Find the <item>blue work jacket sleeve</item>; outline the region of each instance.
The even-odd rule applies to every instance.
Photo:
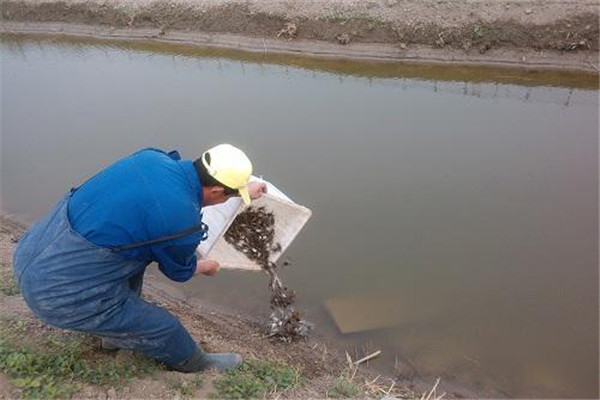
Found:
[[[155,258],[158,263],[160,271],[173,281],[180,282],[184,282],[188,280],[193,276],[196,269],[197,259],[195,252],[197,245],[192,244],[190,245],[169,246],[161,245],[153,245],[151,248]]]

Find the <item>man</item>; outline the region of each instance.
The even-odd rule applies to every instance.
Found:
[[[252,170],[251,162],[242,151],[228,144],[222,144],[207,150],[196,160],[182,160],[177,152],[166,153],[155,149],[146,149],[125,158],[108,167],[63,198],[52,211],[35,224],[20,240],[14,256],[14,267],[22,294],[30,308],[46,323],[60,327],[94,334],[102,338],[104,346],[137,350],[180,372],[196,372],[212,367],[222,371],[234,368],[241,363],[241,357],[234,353],[205,353],[194,341],[188,332],[171,313],[140,298],[143,275],[148,264],[157,262],[161,271],[172,280],[180,282],[187,281],[195,274],[213,275],[219,270],[219,263],[209,260],[197,260],[195,250],[201,240],[206,238],[208,227],[202,223],[201,207],[222,203],[234,196],[241,196],[246,204],[266,192],[266,184],[249,181]]]

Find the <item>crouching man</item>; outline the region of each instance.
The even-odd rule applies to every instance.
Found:
[[[102,337],[103,346],[136,350],[165,364],[175,370],[183,372],[198,372],[212,367],[222,371],[234,368],[242,362],[241,357],[234,353],[206,353],[198,346],[176,317],[164,309],[139,298],[146,266],[156,261],[163,274],[177,282],[188,281],[194,274],[215,275],[220,265],[212,260],[196,260],[195,249],[207,236],[208,227],[202,223],[201,208],[224,202],[233,196],[240,196],[246,204],[267,192],[264,183],[249,182],[253,164],[242,151],[228,144],[222,144],[207,150],[196,160],[182,160],[177,152],[166,153],[155,149],[145,149],[114,163],[62,198],[54,208],[21,237],[15,253],[13,263],[21,292],[30,308],[45,323],[59,327],[93,334]]]

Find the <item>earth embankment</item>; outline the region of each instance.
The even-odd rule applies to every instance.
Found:
[[[352,1],[333,0],[319,1],[253,0],[243,1],[193,0],[163,1],[132,0],[86,1],[77,0],[47,1],[30,0],[22,1],[6,0],[2,3],[3,31],[29,31],[35,23],[35,31],[61,32],[137,38],[141,36],[160,40],[187,41],[259,51],[287,51],[319,55],[427,61],[530,65],[598,71],[599,27],[599,5],[596,1],[580,0],[543,1],[539,0],[386,0]],[[101,28],[86,31],[82,26]],[[64,24],[78,25],[75,29]]]

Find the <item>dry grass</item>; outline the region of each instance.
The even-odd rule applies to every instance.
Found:
[[[382,353],[378,350],[376,351],[368,351],[366,356],[362,357],[354,362],[348,351],[346,353],[347,368],[336,382],[336,392],[340,392],[345,388],[347,392],[356,392],[352,388],[354,387],[365,395],[361,397],[380,399],[384,397],[388,398],[409,399],[434,400],[439,400],[445,398],[446,392],[438,393],[438,389],[441,379],[438,377],[432,388],[420,394],[415,392],[412,388],[401,383],[396,379],[379,375],[374,378],[364,371],[361,366],[368,361],[380,355]],[[357,396],[344,396],[347,397],[359,397]],[[331,391],[327,394],[332,395]]]

